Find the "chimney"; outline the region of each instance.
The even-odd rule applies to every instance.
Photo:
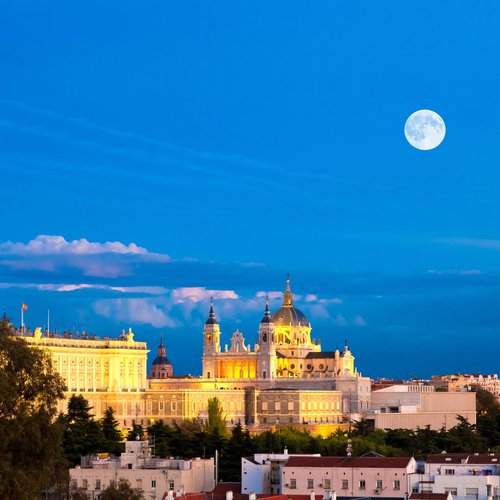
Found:
[[[315,500],[315,493],[313,490],[310,494],[310,500]]]
[[[253,492],[249,494],[249,500],[256,500],[256,494]]]
[[[288,450],[286,446],[285,445],[284,451],[284,455],[287,456],[288,456]]]
[[[226,494],[226,500],[233,500],[233,492],[231,491],[227,491]]]
[[[173,490],[169,490],[167,496],[167,500],[174,500],[174,492]]]

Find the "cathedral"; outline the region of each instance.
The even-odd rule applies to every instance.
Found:
[[[213,302],[210,307],[209,316],[205,324],[203,334],[203,353],[202,368],[203,378],[210,379],[254,380],[302,378],[333,378],[341,376],[356,377],[357,373],[354,366],[354,358],[346,345],[343,351],[322,352],[320,343],[311,338],[311,325],[305,315],[294,306],[289,277],[287,278],[286,287],[283,297],[283,305],[271,315],[267,299],[264,314],[259,326],[258,341],[252,349],[252,345],[246,344],[242,333],[236,330],[230,340],[230,346],[221,347],[221,331],[214,312]]]

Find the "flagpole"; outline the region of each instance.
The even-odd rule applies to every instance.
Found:
[[[50,334],[50,309],[48,309],[47,316],[47,329],[49,336]]]
[[[24,333],[24,302],[21,307],[21,332]]]

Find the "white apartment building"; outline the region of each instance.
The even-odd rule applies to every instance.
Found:
[[[425,467],[425,475],[420,479],[419,492],[426,493],[451,493],[453,500],[498,500],[500,496],[500,454],[480,454],[448,453],[444,452],[436,455],[429,455]]]
[[[376,498],[406,500],[413,489],[418,486],[417,465],[414,457],[312,457],[297,456],[289,458],[282,468],[282,493],[286,495],[320,495],[327,497],[336,495],[339,500],[351,498]]]
[[[281,487],[282,467],[291,456],[310,457],[320,457],[320,454],[302,455],[289,455],[286,447],[284,452],[280,454],[273,453],[261,454],[256,454],[252,457],[244,457],[241,462],[242,470],[241,478],[242,477],[241,494],[248,494],[252,493],[259,494],[280,494],[282,490]]]
[[[127,480],[133,488],[141,489],[145,497],[152,500],[161,499],[170,491],[174,491],[179,494],[211,491],[215,486],[215,469],[213,459],[202,459],[198,458],[186,460],[156,458],[152,457],[151,450],[148,441],[127,441],[126,450],[119,458],[105,456],[92,460],[89,467],[78,466],[70,469],[71,489],[75,490],[79,489],[85,492],[90,500],[98,500],[102,491],[112,484],[118,485],[121,479]]]

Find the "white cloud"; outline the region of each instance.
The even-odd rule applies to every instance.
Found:
[[[173,328],[179,325],[178,322],[168,315],[166,311],[152,299],[148,298],[130,298],[128,299],[104,299],[94,302],[94,309],[97,314],[110,318],[116,321],[132,323],[138,323],[149,324],[155,327],[160,328],[164,327],[169,328]]]
[[[51,273],[69,269],[77,269],[85,276],[112,278],[134,274],[134,265],[138,263],[150,263],[163,264],[171,261],[169,255],[151,252],[133,243],[127,245],[120,242],[91,242],[83,238],[78,240],[67,241],[63,236],[40,235],[27,243],[14,243],[10,241],[0,244],[0,254],[9,258],[0,259],[0,264],[15,271],[40,270]]]
[[[77,240],[67,241],[63,236],[47,235],[39,235],[25,244],[18,242],[16,243],[9,241],[0,244],[0,254],[6,255],[29,256],[41,256],[62,254],[85,255],[93,255],[107,253],[131,255],[139,255],[150,258],[151,260],[159,262],[166,262],[170,261],[169,255],[148,252],[148,250],[133,243],[126,245],[118,241],[101,243],[97,242],[91,242],[84,238]]]
[[[165,293],[168,291],[166,288],[158,286],[135,286],[125,287],[83,283],[65,284],[43,283],[0,283],[0,288],[34,288],[43,291],[70,292],[87,289],[106,290],[115,291],[123,293],[133,293],[153,295],[160,295]]]
[[[455,269],[441,270],[431,269],[426,271],[428,274],[439,275],[458,275],[465,276],[476,275],[480,275],[482,274],[480,270],[475,269],[465,270],[459,270]]]
[[[366,322],[362,316],[358,315],[353,319],[353,323],[355,326],[359,326],[363,327],[366,326]]]
[[[270,300],[278,299],[282,299],[283,297],[283,292],[277,291],[272,291],[268,292],[264,291],[258,291],[255,295],[256,298],[264,298],[269,297]]]
[[[437,240],[440,243],[457,246],[462,246],[479,248],[490,249],[500,251],[500,239],[486,239],[464,238],[445,238]]]
[[[175,302],[183,302],[187,301],[197,302],[206,301],[212,298],[215,299],[220,299],[224,300],[229,299],[233,300],[238,299],[238,295],[232,290],[208,290],[204,287],[181,287],[171,291],[171,295]]]
[[[338,298],[333,298],[331,299],[320,299],[319,301],[320,303],[329,304],[341,304],[343,303],[342,299]]]
[[[265,267],[265,264],[260,262],[245,262],[240,265],[243,267],[250,268],[261,267]]]

